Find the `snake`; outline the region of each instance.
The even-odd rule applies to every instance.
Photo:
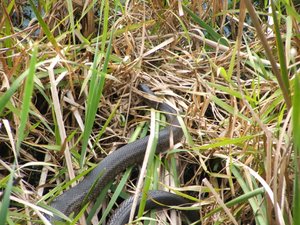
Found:
[[[149,135],[127,144],[114,151],[108,155],[99,163],[75,186],[65,191],[60,195],[54,198],[50,205],[52,207],[67,216],[73,212],[76,213],[88,202],[94,201],[101,192],[110,182],[114,180],[117,175],[121,173],[127,168],[137,164],[141,164],[144,158],[149,137]],[[159,130],[156,152],[157,153],[163,152],[169,149],[172,143],[178,143],[182,139],[183,133],[182,129],[177,118],[177,113],[174,108],[163,102],[157,102],[143,96],[143,100],[148,106],[165,113],[166,118],[169,125],[160,131]],[[184,198],[179,201],[180,196],[175,197],[175,194],[160,191],[159,194],[162,200],[161,196],[166,196],[167,201],[163,201],[162,204],[166,205],[178,205],[178,203],[184,203],[188,202]],[[146,84],[139,84],[137,89],[149,95],[155,95]],[[193,217],[187,215],[189,220],[194,220],[200,217],[196,211],[194,211]],[[55,215],[49,218],[51,223],[61,220],[61,218]],[[157,195],[158,192],[152,194],[152,197]],[[173,137],[172,142],[170,137]],[[151,208],[154,208],[153,203]]]
[[[178,195],[169,192],[158,190],[152,190],[147,193],[147,198],[145,206],[144,211],[152,210],[153,209],[158,210],[168,208],[172,208],[168,206],[184,206],[192,204],[189,200]],[[134,197],[132,196],[122,202],[118,209],[114,212],[107,225],[123,225],[128,223],[130,214],[132,208]],[[194,224],[200,224],[200,219],[199,221],[200,216],[198,212],[194,210],[184,210],[183,213],[190,222]],[[135,212],[136,217],[140,204],[141,195],[139,196],[139,201],[136,207]]]

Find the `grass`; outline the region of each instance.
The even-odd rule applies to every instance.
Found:
[[[26,19],[23,6],[14,2],[3,2],[0,11],[0,115],[1,174],[0,179],[1,193],[0,224],[47,224],[46,214],[50,212],[49,203],[66,189],[71,187],[108,154],[124,144],[146,135],[149,129],[157,131],[158,114],[151,110],[151,125],[146,123],[149,114],[139,96],[136,87],[139,83],[146,83],[155,91],[158,97],[177,107],[181,113],[180,119],[185,138],[166,153],[153,156],[142,167],[148,169],[141,176],[140,187],[136,187],[139,170],[133,167],[117,177],[95,202],[94,207],[86,206],[90,211],[88,218],[81,218],[87,208],[70,218],[70,224],[105,224],[113,211],[120,203],[138,190],[159,189],[170,190],[195,202],[192,206],[200,211],[202,224],[300,224],[299,151],[299,95],[300,7],[298,1],[258,1],[254,4],[249,0],[221,4],[217,1],[140,1],[102,0],[83,5],[78,1],[45,1],[39,5],[30,0],[28,4],[37,18],[26,27],[21,27],[22,20]],[[141,207],[138,214],[152,225],[164,220],[177,222],[177,212],[144,214]]]

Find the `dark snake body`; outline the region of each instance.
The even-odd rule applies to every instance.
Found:
[[[182,197],[178,195],[164,191],[157,190],[153,191],[149,191],[147,194],[147,198],[145,206],[144,211],[153,210],[151,209],[159,210],[173,206],[186,206],[192,204],[189,200]],[[128,223],[130,214],[132,208],[133,200],[133,196],[124,201],[120,206],[114,213],[110,219],[109,223],[106,225],[123,225]],[[188,219],[192,223],[196,224],[200,224],[200,216],[198,211],[194,210],[184,210],[183,213]],[[140,200],[136,207],[135,212],[135,216],[137,215],[140,204]]]
[[[109,182],[115,179],[115,177],[129,167],[142,162],[144,157],[149,137],[149,135],[145,137],[128,144],[111,153],[100,162],[83,180],[74,187],[69,189],[52,201],[51,206],[68,216],[73,212],[78,212],[85,203],[95,200],[100,193]],[[183,133],[176,116],[176,111],[168,105],[164,103],[159,103],[146,99],[145,102],[151,107],[166,113],[167,120],[170,125],[163,129],[159,134],[156,153],[162,152],[166,150],[170,147],[170,136],[172,132],[173,142],[177,143],[181,140]],[[139,87],[140,90],[151,95],[154,95],[152,91],[145,85],[141,84]],[[53,217],[49,220],[52,221],[59,220],[59,217]]]

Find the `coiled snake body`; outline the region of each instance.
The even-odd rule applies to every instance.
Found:
[[[69,215],[73,212],[78,212],[85,203],[94,200],[100,193],[102,189],[120,173],[130,166],[137,164],[142,162],[144,157],[149,136],[147,136],[122,147],[110,154],[101,161],[82,181],[59,196],[52,201],[51,206],[66,215]],[[170,125],[159,132],[157,147],[156,153],[162,152],[166,150],[170,147],[170,135],[172,132],[173,142],[176,143],[181,140],[183,133],[176,116],[176,111],[171,107],[165,103],[157,103],[151,100],[145,99],[145,101],[149,106],[166,113],[167,120]],[[160,191],[158,192],[153,192],[153,196],[162,196],[166,193],[168,201],[162,200],[162,204],[172,205],[172,203],[178,206],[178,199],[176,199],[174,194]],[[147,85],[140,84],[139,89],[149,94],[154,95]],[[192,216],[188,215],[189,220],[199,220],[199,214],[195,211],[189,211],[194,213]],[[53,217],[49,220],[52,221],[59,220],[59,217]],[[157,208],[154,205],[149,208]],[[110,224],[116,224],[117,222],[114,222]],[[118,224],[124,224],[119,222],[118,220]],[[186,203],[188,201],[184,199]]]

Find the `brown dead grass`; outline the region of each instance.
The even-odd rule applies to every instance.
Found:
[[[292,176],[290,164],[291,150],[291,128],[289,112],[280,113],[284,104],[278,89],[278,83],[271,79],[260,79],[253,68],[245,63],[249,57],[244,44],[241,48],[240,81],[234,69],[231,85],[217,70],[222,67],[228,71],[233,51],[233,43],[236,39],[238,23],[236,14],[227,12],[227,5],[221,5],[216,1],[207,1],[207,9],[200,8],[202,1],[193,1],[190,8],[199,13],[201,18],[221,33],[226,23],[225,16],[229,16],[232,33],[230,37],[231,47],[222,46],[214,42],[205,40],[202,35],[205,31],[193,22],[182,9],[178,1],[170,1],[172,6],[166,7],[159,1],[152,1],[148,4],[144,4],[140,1],[132,1],[127,5],[124,15],[119,14],[115,27],[122,28],[146,22],[142,27],[122,32],[113,38],[113,56],[119,60],[111,59],[103,95],[94,125],[91,143],[95,146],[94,151],[89,151],[87,157],[92,162],[99,162],[111,151],[126,143],[137,123],[145,119],[139,115],[141,102],[136,92],[136,86],[140,83],[146,83],[161,97],[169,100],[181,110],[187,128],[194,143],[192,147],[183,140],[182,146],[190,152],[179,154],[181,190],[195,191],[200,200],[201,215],[205,215],[213,209],[243,193],[238,183],[232,176],[229,166],[234,159],[255,171],[265,180],[265,171],[268,166],[272,170],[270,179],[277,182],[269,184],[273,192],[277,202],[286,205],[283,209],[291,220],[290,214],[292,186]],[[27,167],[21,170],[23,175],[20,188],[27,194],[18,197],[34,203],[42,198],[43,190],[49,190],[56,186],[56,182],[64,182],[64,176],[57,176],[66,169],[64,156],[65,144],[57,146],[59,135],[52,132],[56,124],[51,102],[45,99],[52,98],[48,73],[48,67],[58,53],[41,34],[34,38],[30,35],[37,25],[31,27],[20,31],[16,30],[9,36],[0,38],[2,42],[10,38],[14,44],[9,50],[15,52],[8,57],[6,48],[0,49],[1,81],[1,92],[5,91],[16,77],[27,68],[30,57],[28,53],[34,40],[39,41],[39,61],[45,61],[39,67],[36,74],[38,80],[32,102],[30,119],[28,123],[27,137],[22,146],[19,165],[31,162],[50,162],[58,167],[43,166]],[[57,70],[56,79],[62,79],[57,87],[57,94],[62,114],[62,119],[70,150],[75,155],[81,149],[78,140],[81,133],[80,124],[84,123],[85,105],[88,89],[83,85],[93,59],[95,42],[88,45],[82,43],[78,34],[76,44],[72,43],[72,33],[61,34],[70,26],[67,18],[62,26],[58,26],[53,33],[59,37],[60,49],[69,48],[61,52],[55,69],[65,69],[65,74]],[[254,212],[246,201],[203,220],[203,224],[213,224],[219,220],[224,224],[254,224]],[[2,175],[5,176],[12,158],[10,143],[6,131],[2,128],[0,139]],[[238,92],[239,81],[245,94],[259,100],[252,103],[253,113],[243,100],[214,87],[210,83],[222,85]],[[59,1],[46,19],[52,28],[61,22],[65,14],[54,14],[57,7],[66,12],[66,5]],[[224,138],[237,138],[249,135],[257,135],[249,140],[235,144],[224,145],[205,149],[205,145],[221,142]],[[115,115],[98,143],[93,143],[101,127],[117,105],[118,107]],[[14,136],[19,123],[18,118],[13,112],[1,116],[8,119]],[[248,37],[250,51],[259,53],[262,48],[257,38]],[[12,108],[20,109],[22,92],[22,87],[10,102]],[[97,30],[88,17],[83,33],[95,36]],[[231,107],[235,113],[230,113],[218,105],[213,96]],[[77,160],[72,160],[75,173],[80,172]],[[246,181],[250,179],[250,171],[243,172]],[[266,144],[272,153],[266,158]],[[266,143],[265,129],[271,135]],[[45,146],[61,149],[53,152]],[[26,214],[31,217],[33,211],[27,210]],[[187,32],[183,30],[181,22],[185,24]],[[3,19],[0,23],[0,28],[4,26]],[[255,32],[250,26],[248,32]],[[201,192],[208,189],[208,193]],[[270,39],[270,44],[275,40]],[[282,115],[282,120],[277,119]]]

